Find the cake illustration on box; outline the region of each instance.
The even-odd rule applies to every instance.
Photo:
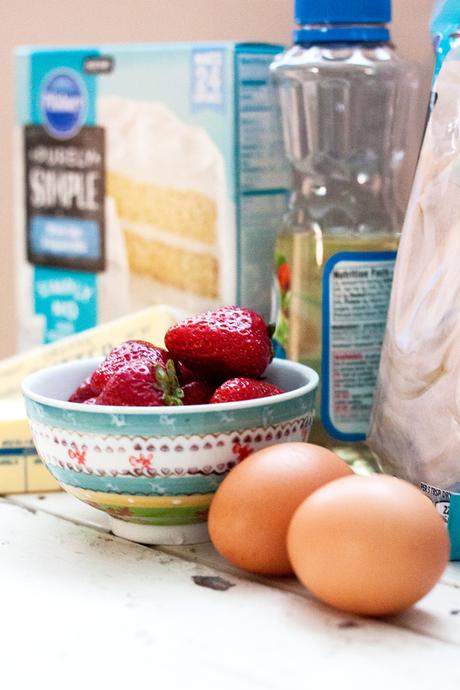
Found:
[[[131,275],[133,299],[145,297],[150,303],[153,290],[156,297],[171,298],[177,290],[181,292],[179,303],[184,304],[184,295],[188,295],[193,306],[200,307],[200,300],[205,300],[207,305],[225,301],[225,271],[232,267],[224,266],[225,244],[230,248],[233,244],[232,216],[226,186],[223,156],[205,129],[184,123],[164,103],[107,96],[99,98],[97,103],[98,121],[105,131],[106,143],[106,195],[113,199],[124,238]]]

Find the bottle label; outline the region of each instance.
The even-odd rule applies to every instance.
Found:
[[[333,255],[325,264],[323,276],[322,327],[322,386],[321,417],[325,428],[332,437],[346,441],[365,441],[369,423],[385,328],[396,253],[385,252],[344,252]]]
[[[419,484],[422,492],[426,494],[434,504],[438,512],[447,524],[450,540],[451,550],[450,559],[456,561],[460,561],[460,494],[458,490],[460,487],[457,483],[454,487],[457,491],[441,489],[423,482]]]

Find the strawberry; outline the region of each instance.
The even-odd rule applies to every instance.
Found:
[[[289,265],[286,261],[278,267],[277,272],[277,276],[279,285],[282,292],[286,292],[289,291],[291,284],[291,270]]]
[[[183,405],[204,404],[208,404],[214,392],[214,387],[203,381],[191,381],[183,386]]]
[[[94,372],[91,377],[91,387],[96,395],[100,393],[112,376],[128,363],[141,360],[151,364],[160,364],[165,367],[170,355],[163,349],[155,346],[147,341],[139,340],[128,340],[113,348],[105,359]]]
[[[95,395],[95,391],[92,387],[90,380],[91,377],[89,377],[84,380],[70,396],[68,399],[69,402],[81,403],[86,401],[87,399],[91,398]]]
[[[125,366],[118,369],[110,378],[96,400],[96,404],[103,405],[145,406],[182,405],[183,392],[179,385],[177,378],[173,361],[169,359],[165,366],[154,364],[142,360],[128,362]]]
[[[194,382],[200,380],[197,374],[188,367],[179,361],[175,361],[176,372],[179,382],[182,386],[186,384]]]
[[[254,399],[271,396],[283,393],[283,391],[276,386],[267,382],[253,379],[240,377],[228,380],[215,390],[214,394],[209,403],[220,403]]]
[[[83,401],[83,404],[97,404],[97,399],[96,397],[92,397]]]
[[[268,328],[262,317],[253,311],[238,306],[227,306],[190,317],[170,327],[165,336],[166,346],[174,359],[179,360],[206,379],[224,380],[236,376],[247,376],[256,378],[261,375],[273,357],[273,353]]]

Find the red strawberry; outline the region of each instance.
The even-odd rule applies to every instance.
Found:
[[[97,404],[97,399],[96,397],[92,397],[85,400],[84,399],[83,404]]]
[[[112,376],[128,363],[141,360],[153,364],[160,364],[166,367],[166,363],[170,356],[164,349],[155,346],[147,341],[139,340],[128,340],[113,348],[105,359],[99,366],[92,375],[91,380],[91,385],[95,394],[97,394],[101,392],[106,384]]]
[[[90,380],[90,376],[83,381],[71,395],[68,399],[69,402],[81,403],[86,401],[87,399],[91,398],[95,395],[95,391],[92,387]]]
[[[261,375],[273,357],[273,353],[268,328],[262,317],[253,311],[241,307],[229,306],[190,317],[170,327],[165,336],[166,346],[174,358],[182,362],[206,379],[218,378],[224,380],[233,376],[244,376],[257,377]]]
[[[214,387],[203,381],[193,381],[183,385],[183,391],[184,395],[183,400],[183,405],[204,404],[208,404],[214,392]]]
[[[175,361],[175,365],[178,379],[181,385],[191,383],[200,380],[196,373],[192,371],[189,367],[178,361]]]
[[[113,374],[96,400],[96,404],[103,405],[144,406],[183,405],[181,400],[183,393],[178,382],[173,361],[169,359],[165,367],[160,364],[153,365],[145,361],[133,361],[128,363]]]
[[[277,274],[278,281],[280,288],[282,292],[286,292],[290,289],[291,281],[291,270],[289,265],[286,261],[278,267]]]
[[[248,378],[234,378],[227,381],[217,388],[209,403],[220,403],[229,402],[267,397],[283,393],[283,391],[276,386],[267,382]]]

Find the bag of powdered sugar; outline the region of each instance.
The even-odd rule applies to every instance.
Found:
[[[460,559],[460,50],[454,47],[444,63],[436,83],[437,99],[428,124],[398,254],[368,441],[384,472],[409,480],[419,486],[436,504],[448,523],[452,544],[452,558]]]

